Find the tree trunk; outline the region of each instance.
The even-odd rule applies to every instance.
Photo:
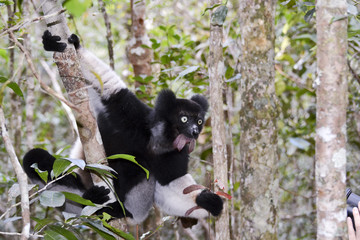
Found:
[[[135,76],[139,76],[143,75],[146,76],[150,76],[152,73],[151,65],[152,53],[151,49],[145,48],[141,45],[146,45],[150,46],[150,42],[148,37],[146,33],[145,22],[146,5],[144,0],[137,1],[131,0],[131,15],[132,21],[131,32],[132,36],[128,44],[127,51],[127,56],[133,67],[134,72]]]
[[[241,224],[240,239],[277,239],[277,221],[278,187],[277,166],[278,162],[277,147],[277,137],[276,118],[278,114],[277,103],[275,94],[274,45],[275,33],[274,33],[276,1],[258,1],[246,0],[239,2],[240,8],[239,12],[241,31],[241,46],[242,50],[241,57],[241,71],[242,77],[240,85],[242,106],[240,114],[241,135],[240,139],[241,189],[241,202],[240,206]]]
[[[96,121],[90,110],[87,88],[88,87],[83,79],[83,75],[80,66],[75,50],[72,45],[69,44],[64,53],[54,53],[54,59],[58,67],[59,73],[70,100],[76,107],[75,116],[78,123],[79,135],[83,146],[86,159],[88,163],[96,163],[100,160],[105,158],[105,154]],[[66,20],[62,14],[45,19],[49,29],[52,33],[60,36],[63,42],[67,42],[67,39],[70,35],[70,31],[66,24]],[[56,0],[48,0],[42,4],[42,8],[45,15],[55,13],[60,11],[61,7]],[[93,177],[93,181],[97,182],[101,179],[94,179],[95,175]]]
[[[346,170],[346,118],[347,96],[347,82],[346,78],[348,73],[346,56],[347,50],[347,17],[340,20],[335,20],[338,16],[347,16],[347,2],[344,0],[318,0],[316,5],[317,21],[316,25],[317,29],[317,55],[318,77],[316,81],[317,89],[316,155],[316,179],[317,201],[317,239],[346,239],[346,211],[344,210],[346,206],[345,196]]]
[[[228,192],[228,179],[227,175],[228,171],[227,164],[226,139],[224,118],[223,97],[224,72],[223,49],[222,41],[223,39],[223,23],[225,19],[227,11],[226,6],[220,6],[211,13],[209,48],[210,51],[209,56],[208,66],[210,86],[210,99],[211,115],[212,137],[212,145],[214,164],[214,179],[218,181],[224,192]],[[221,215],[217,220],[215,224],[215,229],[216,239],[230,239],[228,205],[226,201],[224,204],[224,209]],[[211,0],[210,5],[212,6],[222,2],[217,0]],[[219,188],[219,186],[215,186],[215,188]]]

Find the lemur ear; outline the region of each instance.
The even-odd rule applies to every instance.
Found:
[[[157,98],[155,105],[155,112],[161,116],[167,116],[170,112],[176,108],[176,97],[174,93],[170,90],[169,89],[165,89],[160,92]]]
[[[199,104],[205,113],[206,111],[207,113],[207,111],[209,107],[208,101],[207,100],[204,96],[200,95],[195,95],[191,97],[191,100]]]

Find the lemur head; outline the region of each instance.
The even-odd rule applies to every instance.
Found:
[[[204,96],[198,95],[193,96],[191,99],[178,99],[171,90],[164,90],[160,92],[155,105],[154,118],[151,130],[152,134],[151,147],[158,153],[176,149],[180,151],[188,144],[188,148],[189,152],[193,151],[195,145],[195,141],[198,137],[203,127],[205,115],[208,109],[208,103]]]

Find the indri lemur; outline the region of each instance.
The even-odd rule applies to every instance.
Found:
[[[85,78],[92,87],[89,93],[93,110],[95,112],[105,151],[107,156],[118,154],[127,154],[135,156],[137,162],[150,171],[150,178],[146,179],[145,172],[134,163],[122,159],[108,160],[109,166],[116,171],[116,176],[113,180],[114,189],[120,200],[124,203],[126,216],[131,218],[137,223],[142,222],[147,216],[154,202],[165,214],[183,217],[203,218],[208,215],[208,210],[214,217],[221,213],[223,206],[223,201],[219,196],[208,190],[200,189],[183,192],[186,187],[196,184],[193,178],[188,172],[189,153],[194,150],[195,142],[203,128],[205,114],[208,109],[208,102],[202,95],[196,95],[189,99],[178,99],[171,90],[164,90],[159,93],[154,108],[151,108],[142,102],[131,92],[127,89],[125,84],[110,67],[84,48],[80,46],[78,37],[74,34],[67,40],[75,46]],[[73,176],[68,176],[57,183],[56,187],[79,193],[85,198],[89,199],[96,203],[106,203],[108,207],[101,209],[114,217],[125,217],[118,201],[108,199],[109,190],[102,187],[94,186],[89,189],[85,188],[83,184]],[[27,175],[38,184],[41,180],[31,165],[36,162],[41,170],[51,171],[54,159],[46,150],[34,149],[25,155],[23,163]],[[43,38],[44,50],[62,52],[66,49],[67,44],[60,42],[60,37],[51,35],[50,31],[45,31]],[[99,80],[95,77],[94,72],[101,77],[104,86],[100,87]],[[79,213],[81,209],[74,210],[69,207],[70,211]],[[79,152],[79,148],[72,151]]]

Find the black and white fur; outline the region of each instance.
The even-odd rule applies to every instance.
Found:
[[[135,156],[137,162],[150,171],[150,179],[146,179],[145,172],[133,163],[122,159],[108,160],[110,166],[117,172],[113,184],[119,198],[124,204],[126,211],[126,217],[130,217],[137,223],[142,222],[147,216],[154,203],[167,214],[181,217],[202,218],[208,216],[208,212],[215,216],[221,213],[223,206],[223,201],[219,196],[208,190],[195,190],[184,195],[183,190],[196,183],[188,171],[189,152],[193,150],[195,141],[202,129],[205,115],[208,108],[208,102],[202,95],[196,95],[189,99],[178,99],[172,91],[168,90],[161,91],[153,109],[141,102],[132,92],[127,89],[125,84],[113,70],[90,52],[80,46],[78,37],[74,34],[69,38],[69,42],[74,44],[77,51],[85,78],[92,87],[91,98],[105,150],[107,156],[123,153]],[[105,203],[109,207],[101,209],[114,217],[120,218],[125,216],[118,201],[108,201],[108,194],[103,193],[109,189],[95,186],[88,189],[72,176],[56,184],[77,190],[86,198],[92,200],[100,194],[106,195],[98,203]],[[40,179],[31,167],[32,163],[37,162],[40,169],[50,171],[52,167],[51,155],[44,150],[34,149],[24,156],[24,168],[30,179],[39,181]],[[68,44],[59,42],[60,38],[46,31],[43,36],[43,43],[46,51],[63,52]],[[79,157],[83,151],[78,148],[82,146],[78,143],[71,157]],[[103,89],[101,89],[99,81],[92,72],[96,72],[103,82]]]

